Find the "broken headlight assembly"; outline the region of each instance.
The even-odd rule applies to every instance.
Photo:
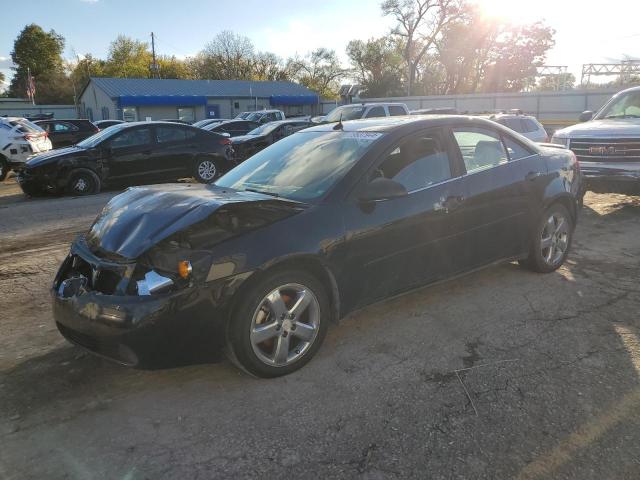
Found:
[[[139,296],[143,296],[166,293],[176,288],[187,285],[190,279],[193,270],[190,262],[186,260],[179,262],[177,269],[177,275],[168,275],[159,273],[153,269],[146,271],[143,278],[139,279],[135,282],[136,288],[136,292]]]

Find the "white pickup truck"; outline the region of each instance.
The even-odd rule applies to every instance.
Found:
[[[550,143],[560,144],[572,150],[578,158],[587,189],[598,192],[640,193],[640,86],[618,92],[595,114],[590,111],[583,112],[580,117],[581,123],[556,131]]]

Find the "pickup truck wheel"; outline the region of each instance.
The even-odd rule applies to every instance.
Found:
[[[575,225],[572,217],[566,208],[559,204],[553,204],[543,213],[538,225],[534,232],[529,255],[526,259],[520,261],[520,264],[533,271],[543,273],[548,273],[556,270],[563,264],[569,252]]]
[[[99,193],[101,188],[101,183],[97,174],[91,170],[87,169],[79,169],[71,172],[67,186],[67,193],[79,196],[95,194]]]
[[[197,181],[201,183],[211,183],[221,176],[223,172],[222,162],[218,159],[202,158],[196,161],[194,172],[194,176]]]
[[[4,181],[8,174],[10,169],[9,168],[7,160],[2,156],[0,156],[0,181]]]

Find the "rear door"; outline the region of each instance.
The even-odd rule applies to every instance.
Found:
[[[397,142],[380,157],[346,202],[345,211],[349,257],[349,270],[354,272],[353,278],[366,279],[350,286],[362,305],[414,287],[446,277],[460,269],[459,250],[463,244],[459,235],[464,231],[464,218],[459,207],[463,191],[463,180],[444,131],[440,129],[428,129],[408,136]],[[378,177],[390,178],[403,185],[409,193],[403,197],[364,204],[358,201],[358,193],[371,181]]]
[[[514,161],[510,161],[507,150],[498,131],[488,127],[464,127],[452,128],[452,136],[465,169],[464,182],[465,247],[461,253],[465,256],[466,268],[475,268],[500,259],[514,257],[523,253],[526,249],[528,220],[528,200],[523,178],[521,165]]]
[[[140,177],[155,173],[155,166],[152,160],[152,155],[155,144],[152,127],[150,125],[141,127],[127,128],[113,136],[109,143],[110,151],[108,160],[109,168],[109,178],[114,180],[127,179],[134,177]]]
[[[165,179],[172,180],[192,174],[192,169],[198,149],[198,133],[195,129],[178,125],[155,125],[155,138],[156,144],[153,149],[150,161],[153,165],[154,175]]]

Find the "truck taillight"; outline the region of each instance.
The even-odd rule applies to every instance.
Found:
[[[219,142],[222,145],[230,145],[232,144],[232,140],[229,138],[222,138],[224,139],[220,139]]]

